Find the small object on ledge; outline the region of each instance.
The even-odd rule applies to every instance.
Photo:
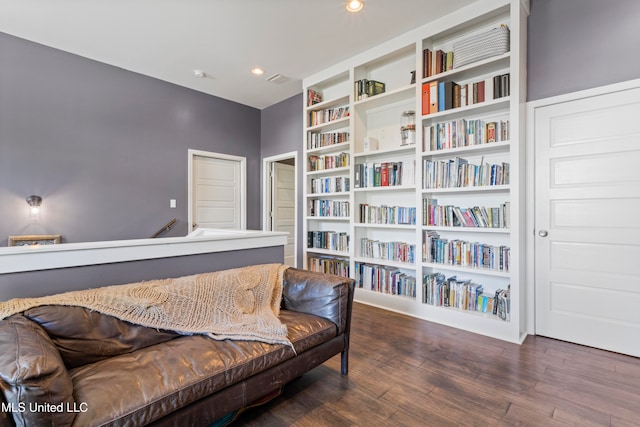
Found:
[[[8,246],[35,246],[44,245],[61,244],[61,235],[34,235],[12,236],[8,236]]]

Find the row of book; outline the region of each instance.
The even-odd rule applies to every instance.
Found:
[[[321,92],[313,89],[308,89],[307,92],[307,106],[309,107],[319,103],[322,102],[323,98]]]
[[[349,244],[350,238],[349,234],[345,232],[325,231],[307,231],[307,248],[313,248],[347,252],[349,251]]]
[[[342,131],[338,132],[321,132],[323,133],[309,131],[307,134],[307,149],[312,149],[330,146],[333,145],[348,142],[350,136],[349,132]]]
[[[360,239],[360,255],[363,257],[375,259],[394,261],[412,264],[415,262],[415,252],[416,246],[405,242],[393,241],[395,242],[382,242],[377,240],[373,240],[365,237]]]
[[[423,50],[423,70],[422,74],[424,79],[453,69],[453,51],[445,51],[441,49],[433,50],[427,48]]]
[[[490,314],[506,321],[510,321],[510,286],[505,289],[498,289],[493,293],[485,292],[483,285],[464,279],[460,280],[455,276],[447,278],[441,273],[426,274],[423,278],[423,289],[422,302],[430,305],[456,308],[462,310]]]
[[[390,206],[372,206],[368,204],[359,204],[359,222],[366,224],[386,224],[409,225],[416,225],[416,208],[412,207]]]
[[[424,138],[425,140],[424,149],[432,151],[465,147],[509,140],[510,136],[509,131],[509,120],[489,121],[489,122],[479,119],[468,120],[464,119],[460,119],[452,121],[440,123],[430,126],[424,126]]]
[[[385,83],[373,80],[365,79],[361,79],[354,82],[354,98],[356,101],[368,98],[385,92],[386,88]]]
[[[336,176],[338,177],[329,177],[317,178],[311,179],[310,186],[310,191],[312,194],[335,193],[346,192],[350,191],[350,177]]]
[[[476,242],[470,242],[456,239],[452,240],[440,237],[436,232],[426,229],[423,233],[423,262],[437,263],[455,266],[490,270],[504,272],[508,272],[510,263],[510,248],[503,245],[497,246]]]
[[[315,126],[345,118],[350,116],[349,106],[342,106],[340,107],[323,109],[321,110],[313,110],[309,112],[309,116],[308,127]]]
[[[308,200],[308,216],[317,217],[335,217],[348,218],[350,214],[349,205],[348,201],[329,200],[321,199]]]
[[[415,185],[415,160],[409,160],[411,161],[389,162],[376,163],[372,162],[356,164],[354,168],[354,188],[365,188],[410,185]]]
[[[319,272],[327,274],[331,274],[346,277],[350,276],[349,260],[340,258],[309,255],[307,259],[307,269],[311,271]]]
[[[491,100],[509,96],[510,92],[510,73],[498,75],[482,80],[470,83],[460,84],[450,81],[435,81],[427,82],[422,84],[422,116],[448,110],[467,106],[484,102]]]
[[[359,262],[355,262],[355,276],[356,286],[360,288],[377,292],[394,295],[401,295],[413,298],[416,298],[416,278],[406,274],[396,268],[385,266],[375,265]]]
[[[454,159],[444,160],[437,160],[423,159],[423,189],[429,189],[470,187],[508,185],[510,180],[510,168],[509,163],[503,162],[499,164],[493,164],[485,163],[483,159],[479,165],[471,164],[465,159],[458,157]]]
[[[349,153],[343,152],[338,154],[324,155],[319,156],[317,155],[308,155],[308,171],[316,171],[332,169],[349,166],[349,160],[350,158]]]
[[[423,225],[428,226],[455,227],[494,228],[509,228],[510,222],[510,202],[506,201],[498,207],[492,207],[476,206],[467,208],[451,205],[438,205],[437,199],[426,198],[422,200],[423,206]]]

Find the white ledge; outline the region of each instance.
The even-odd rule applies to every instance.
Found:
[[[98,242],[70,243],[51,245],[27,246],[0,248],[0,274],[73,267],[141,260],[241,250],[286,245],[288,233],[247,230],[227,230],[199,229],[185,237],[107,241]]]

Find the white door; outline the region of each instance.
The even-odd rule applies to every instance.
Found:
[[[295,196],[295,167],[284,163],[274,162],[272,165],[272,178],[271,183],[272,205],[271,209],[272,217],[272,231],[288,232],[289,233],[284,253],[284,264],[291,266],[295,266]]]
[[[192,154],[191,159],[192,178],[191,183],[191,217],[192,229],[199,228],[242,229],[246,228],[244,197],[245,191],[244,162],[243,158],[239,158],[211,153],[206,155]]]
[[[637,216],[640,210],[640,87],[623,91],[574,100],[541,107],[535,110],[535,253],[536,333],[542,335],[640,357],[640,220]]]

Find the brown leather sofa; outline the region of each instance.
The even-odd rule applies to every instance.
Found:
[[[12,316],[0,322],[0,386],[2,390],[0,425],[38,426],[138,426],[142,425],[205,426],[233,411],[249,404],[340,353],[342,374],[347,375],[350,321],[354,288],[353,280],[290,268],[285,272],[282,306],[279,319],[288,326],[288,336],[294,347],[247,341],[217,341],[201,335],[186,336],[131,324],[103,314],[78,307],[48,306],[37,307]]]

